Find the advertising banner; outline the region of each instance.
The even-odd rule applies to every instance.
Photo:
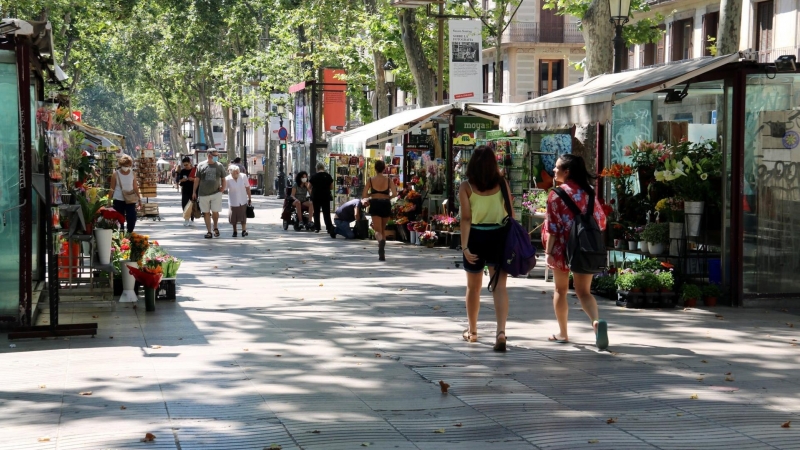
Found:
[[[346,120],[346,80],[341,77],[347,73],[344,69],[323,69],[323,130],[326,132],[333,132],[340,133],[345,130]]]
[[[449,86],[450,102],[456,101],[465,102],[469,101],[482,102],[482,49],[481,22],[477,20],[449,20],[449,44],[450,48],[449,77],[450,81]]]

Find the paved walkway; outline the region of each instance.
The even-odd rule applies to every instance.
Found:
[[[178,302],[159,302],[155,314],[123,304],[103,309],[63,305],[62,323],[98,321],[98,337],[7,342],[0,349],[0,449],[103,449],[112,448],[189,449],[491,449],[800,448],[800,348],[797,344],[800,317],[781,311],[730,309],[625,310],[601,300],[601,315],[610,322],[610,352],[596,351],[590,325],[571,296],[571,344],[551,344],[545,339],[557,329],[551,306],[551,286],[539,278],[510,280],[509,352],[500,355],[491,351],[494,327],[491,301],[484,299],[478,345],[462,342],[464,275],[454,265],[458,252],[389,243],[387,263],[378,265],[374,242],[333,240],[324,234],[284,231],[278,225],[280,202],[259,196],[249,238],[231,238],[227,223],[221,239],[204,240],[202,228],[182,228],[177,193],[160,189],[162,222],[142,222],[136,227],[185,260],[179,275]],[[451,385],[447,394],[440,392],[439,380]],[[140,442],[148,432],[156,436],[153,442]]]

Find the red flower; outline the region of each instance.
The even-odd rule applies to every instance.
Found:
[[[674,266],[668,262],[661,262],[661,266],[667,269],[671,269],[675,267]]]
[[[130,246],[126,244],[122,244],[121,246],[121,250],[123,251],[127,251],[130,250]]]
[[[115,220],[121,224],[125,222],[125,217],[117,211],[113,209],[105,208],[100,208],[100,212],[103,218],[110,220]]]

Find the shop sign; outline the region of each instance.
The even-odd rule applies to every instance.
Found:
[[[339,132],[343,131],[346,123],[346,89],[347,85],[344,79],[346,71],[342,69],[323,69],[323,91],[322,95],[323,121],[323,129],[326,131],[334,131]]]
[[[467,116],[456,116],[454,126],[455,133],[473,133],[479,130],[489,130],[494,128],[494,124],[491,120],[479,117]]]
[[[496,139],[508,137],[512,137],[517,136],[513,133],[510,133],[502,130],[492,130],[486,132],[486,138],[489,139]]]
[[[464,133],[459,135],[454,139],[453,144],[456,145],[465,146],[474,145],[476,141],[472,135],[468,133]]]

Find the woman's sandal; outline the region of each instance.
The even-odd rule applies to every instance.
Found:
[[[597,319],[592,322],[593,328],[597,324],[595,329],[596,339],[596,345],[599,350],[605,350],[609,345],[609,341],[607,331],[607,322],[601,319]]]
[[[244,237],[248,236],[249,233],[245,230],[243,230],[241,234],[242,237]]]
[[[208,239],[212,239],[212,237],[213,237],[211,232],[209,232],[205,234],[204,238]]]
[[[462,333],[462,337],[465,341],[470,342],[477,342],[478,338],[477,332],[473,333],[468,330],[470,329],[465,329]]]
[[[551,337],[548,338],[548,341],[562,344],[570,342],[567,339],[558,338],[556,334],[552,334]]]
[[[501,331],[497,333],[496,338],[496,342],[494,346],[493,345],[493,350],[499,352],[505,352],[506,350],[506,346],[507,338],[505,334],[505,331]],[[502,342],[500,339],[501,334],[503,337]]]
[[[232,235],[232,237],[237,237],[237,233],[235,230]]]
[[[220,233],[218,229],[216,228],[212,231],[214,231],[214,235],[215,237],[219,237],[220,235]]]

